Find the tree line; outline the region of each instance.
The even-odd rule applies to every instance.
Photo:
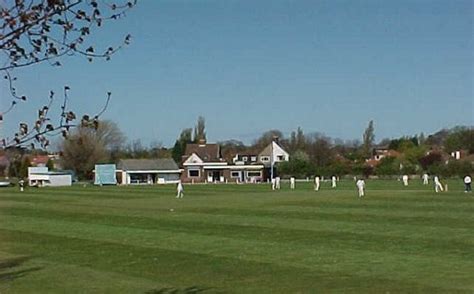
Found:
[[[230,162],[235,154],[257,154],[275,139],[290,155],[290,161],[281,163],[277,166],[280,176],[310,177],[316,175],[326,176],[333,175],[372,175],[385,176],[405,174],[420,174],[425,172],[446,176],[464,175],[473,172],[474,150],[474,127],[459,126],[449,129],[444,129],[428,136],[421,134],[381,140],[375,143],[375,124],[371,120],[362,134],[360,140],[344,140],[330,137],[319,132],[305,133],[302,128],[298,128],[286,137],[281,130],[270,130],[265,132],[248,145],[238,140],[228,140],[219,142],[223,158]],[[95,164],[116,162],[120,159],[139,158],[172,158],[180,165],[187,144],[199,142],[206,139],[205,118],[200,116],[193,128],[185,128],[179,134],[172,148],[167,148],[157,141],[145,146],[140,140],[128,141],[117,125],[111,121],[102,121],[97,130],[80,127],[71,132],[69,138],[62,140],[59,146],[61,153],[61,164],[64,169],[74,170],[79,177],[85,179],[90,178]],[[392,153],[376,162],[372,159],[376,148],[390,149]],[[23,157],[19,157],[13,162],[24,175],[29,162]],[[454,160],[449,153],[460,150],[464,152],[461,160]]]

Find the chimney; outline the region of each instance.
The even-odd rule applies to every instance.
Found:
[[[206,139],[199,139],[198,142],[199,145],[205,145],[206,143]]]

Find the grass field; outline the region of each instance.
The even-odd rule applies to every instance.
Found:
[[[449,182],[449,192],[436,194],[428,187],[414,182],[406,189],[397,181],[368,181],[366,199],[358,200],[353,182],[346,181],[333,191],[326,182],[320,192],[313,192],[309,183],[298,183],[295,192],[286,188],[277,192],[269,191],[269,185],[202,185],[186,186],[185,199],[174,199],[174,186],[106,187],[84,187],[29,189],[22,193],[13,188],[0,189],[0,293],[181,293],[202,291],[206,293],[314,293],[342,292],[369,293],[474,293],[474,194],[463,194],[461,181]]]

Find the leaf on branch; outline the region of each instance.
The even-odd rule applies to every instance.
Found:
[[[76,119],[76,116],[74,112],[70,111],[66,114],[66,121],[67,123]]]
[[[98,117],[95,117],[93,121],[93,126],[95,130],[98,130],[99,125],[99,121]]]
[[[82,27],[80,30],[82,35],[89,35],[90,33],[90,29],[87,27]]]
[[[129,45],[130,44],[131,36],[129,33],[127,36],[126,34],[125,40],[126,41],[124,41],[126,45]]]
[[[82,119],[81,120],[81,124],[83,127],[87,127],[90,121],[90,117],[87,115],[83,115]]]
[[[25,123],[20,123],[20,129],[19,127],[20,135],[22,136],[26,135],[28,132],[28,125]]]
[[[39,132],[41,128],[42,123],[41,118],[39,121],[38,119],[35,123],[35,127],[34,127],[37,132]]]

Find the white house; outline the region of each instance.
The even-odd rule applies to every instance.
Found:
[[[277,142],[273,141],[263,149],[265,150],[260,152],[258,156],[258,160],[265,166],[264,175],[264,180],[268,180],[274,177],[278,174],[276,166],[276,163],[289,161],[289,153],[284,150]]]
[[[259,161],[265,165],[266,166],[280,162],[289,161],[289,153],[284,150],[279,144],[274,141],[271,143],[262,151],[260,153],[258,156]]]
[[[35,186],[39,187],[48,186],[72,186],[72,176],[70,172],[58,171],[50,172],[47,167],[28,167],[28,176],[29,186]]]

